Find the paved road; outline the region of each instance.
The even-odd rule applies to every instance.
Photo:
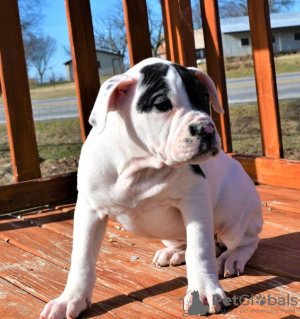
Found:
[[[227,87],[228,93],[229,105],[249,103],[250,102],[256,102],[256,95],[255,82],[254,78],[243,78],[239,79],[231,79],[227,81]],[[280,100],[283,100],[296,98],[300,98],[300,74],[298,71],[297,73],[281,74],[277,75],[277,81],[278,95]]]
[[[53,100],[33,101],[33,107],[34,119],[38,121],[55,119],[72,118],[78,116],[76,97],[70,97],[68,98],[62,98]],[[227,85],[229,101],[229,105],[237,105],[256,101],[255,83],[254,78],[243,78],[239,79],[231,79],[227,81]],[[281,74],[277,76],[277,85],[280,100],[296,98],[300,98],[300,73],[292,73],[288,74]],[[0,124],[5,123],[4,109],[2,104],[0,107]]]
[[[78,113],[77,102],[76,97],[68,97],[64,98],[50,100],[32,101],[34,120],[36,121],[40,121],[56,119],[62,119],[78,117]],[[5,122],[4,106],[0,105],[0,124],[6,123]]]

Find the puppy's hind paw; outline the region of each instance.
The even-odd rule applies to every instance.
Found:
[[[252,247],[246,247],[248,246],[244,247],[239,247],[233,250],[227,250],[220,255],[217,259],[217,264],[219,276],[230,277],[234,275],[240,276],[244,271],[245,265],[252,255],[254,250]]]
[[[165,248],[157,251],[153,259],[152,264],[153,265],[157,267],[168,266],[176,266],[181,264],[185,262],[185,250],[172,248]]]

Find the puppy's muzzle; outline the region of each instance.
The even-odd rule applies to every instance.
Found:
[[[219,151],[216,146],[216,131],[214,125],[209,121],[205,121],[197,123],[193,123],[189,125],[189,131],[192,137],[196,137],[199,141],[200,142],[198,155],[199,155],[210,152],[212,156],[217,155]]]

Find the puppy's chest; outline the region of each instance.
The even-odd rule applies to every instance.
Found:
[[[134,165],[129,165],[123,173],[118,175],[115,183],[110,185],[110,192],[109,192],[113,202],[120,205],[134,208],[143,206],[145,201],[152,203],[155,201],[165,202],[168,197],[172,197],[174,195],[175,183],[176,178],[174,178],[178,173],[169,167],[165,167],[159,170],[151,168],[140,169],[134,172]]]
[[[168,201],[163,201],[147,200],[132,209],[128,208],[124,208],[111,214],[125,229],[136,235],[151,238],[164,239],[185,238],[185,229],[182,218],[181,212]]]

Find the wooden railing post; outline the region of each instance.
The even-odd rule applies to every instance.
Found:
[[[248,8],[250,25],[251,41],[253,54],[255,73],[256,85],[260,120],[263,154],[263,155],[278,158],[283,157],[283,151],[278,99],[273,52],[272,36],[270,24],[270,20],[268,0],[248,0]]]
[[[130,64],[131,67],[144,59],[151,57],[152,55],[149,27],[148,22],[147,9],[146,0],[123,0],[124,15],[126,28],[127,39]]]
[[[100,79],[99,75],[92,21],[90,5],[89,0],[65,0],[71,50],[74,75],[80,121],[82,138],[84,142],[91,128],[91,127],[88,121],[90,114],[95,102],[100,86]]]
[[[190,0],[161,0],[164,25],[167,59],[179,64],[186,66],[197,66],[196,61],[196,57],[194,35],[192,16]]]
[[[7,125],[14,177],[16,182],[24,181],[41,177],[38,153],[30,96],[24,51],[17,0],[0,0],[0,72]]]
[[[213,119],[216,125],[222,140],[222,145],[225,152],[232,152],[232,146],[230,124],[228,101],[223,53],[222,40],[219,15],[218,2],[217,0],[201,0],[201,10],[204,36],[207,67],[207,72],[215,83],[221,103],[225,112],[223,116],[213,111]]]

